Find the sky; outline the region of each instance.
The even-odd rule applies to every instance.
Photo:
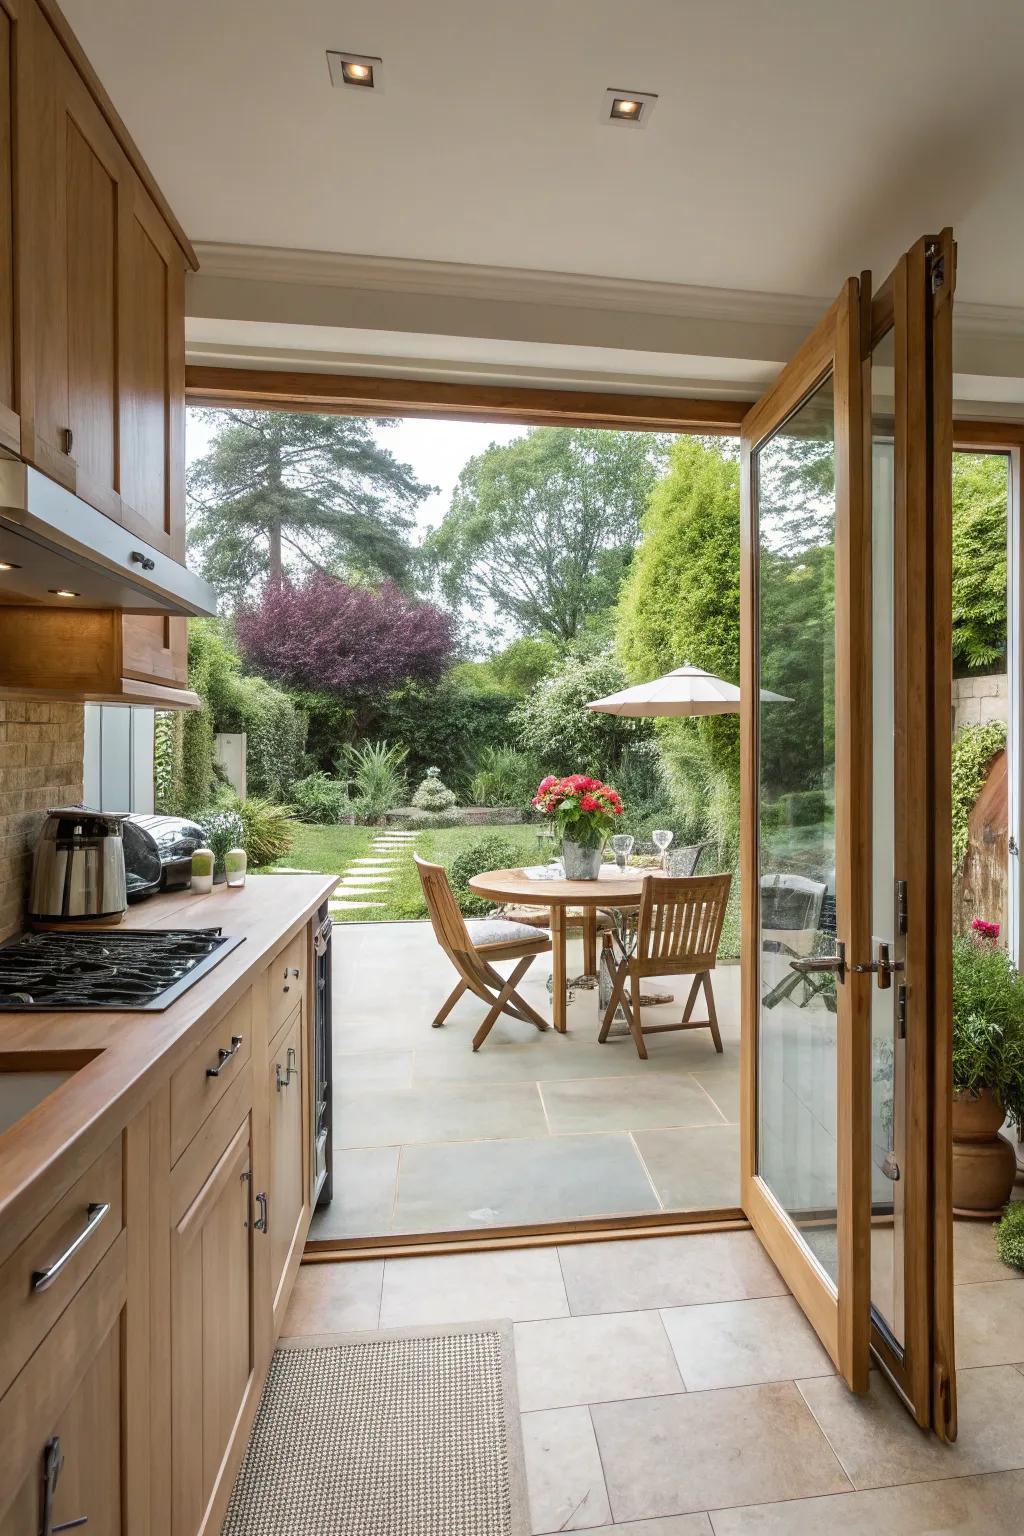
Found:
[[[438,487],[438,491],[419,505],[417,513],[417,542],[421,542],[426,533],[439,525],[450,504],[451,495],[465,461],[495,442],[504,444],[526,434],[527,427],[433,419],[401,418],[394,425],[372,426],[374,437],[401,462],[409,464],[420,481]],[[204,453],[212,433],[193,410],[187,413],[186,437],[187,459],[189,463]]]

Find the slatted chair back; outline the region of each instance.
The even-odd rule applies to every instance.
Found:
[[[431,863],[413,854],[427,906],[429,917],[437,940],[461,973],[468,969],[476,976],[480,969],[473,944],[462,913],[450,884],[447,872],[443,866]]]
[[[714,968],[731,885],[731,875],[726,873],[705,876],[679,877],[652,875],[644,883],[638,920],[637,939],[631,969],[649,974],[679,974],[704,972]]]

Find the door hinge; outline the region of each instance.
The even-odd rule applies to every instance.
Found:
[[[928,248],[926,255],[929,265],[930,292],[933,296],[941,289],[945,281],[945,258],[938,245],[933,245]]]
[[[906,1040],[907,1014],[907,988],[905,983],[899,983],[896,989],[895,1012],[895,1026],[896,1038],[900,1040]]]
[[[896,904],[896,919],[897,933],[902,936],[908,932],[907,885],[906,880],[897,880],[895,884]]]

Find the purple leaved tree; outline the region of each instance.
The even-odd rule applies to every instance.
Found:
[[[300,585],[284,582],[279,588],[268,582],[258,606],[241,611],[236,620],[237,639],[248,660],[265,676],[284,685],[309,690],[328,690],[343,696],[362,697],[378,696],[408,681],[436,682],[450,663],[455,647],[454,623],[449,616],[430,603],[415,601],[388,582],[376,590],[348,584],[318,571]]]

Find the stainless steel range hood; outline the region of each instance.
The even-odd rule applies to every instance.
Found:
[[[81,608],[116,609],[131,613],[205,617],[216,613],[216,591],[204,580],[39,472],[17,460],[0,459],[0,564],[13,568],[0,570],[0,601],[36,606],[64,606],[64,601],[54,589],[73,591],[81,600]]]

